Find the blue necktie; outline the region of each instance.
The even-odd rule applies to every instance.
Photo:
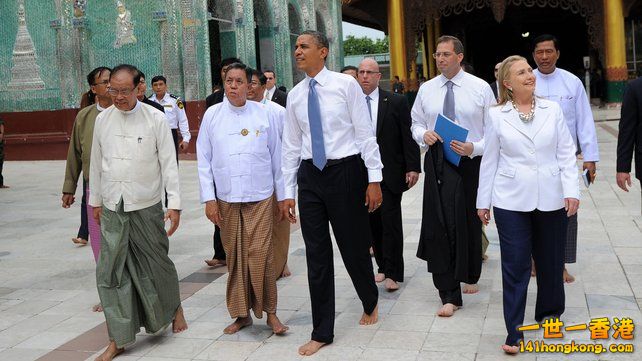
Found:
[[[370,117],[371,122],[372,120],[371,103],[369,102],[373,99],[372,98],[368,96],[370,95],[366,96],[367,105]]]
[[[317,81],[314,79],[310,79],[309,85],[308,102],[308,114],[311,136],[311,142],[313,163],[319,170],[323,170],[327,162],[324,145],[323,129],[321,119],[321,115],[318,97],[315,88]]]
[[[443,107],[443,115],[444,115],[455,122],[455,104],[453,88],[453,82],[449,80],[446,82],[447,90],[444,100]]]

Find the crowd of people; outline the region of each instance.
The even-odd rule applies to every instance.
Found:
[[[328,40],[320,31],[304,31],[297,39],[294,51],[296,66],[307,76],[286,94],[277,88],[275,71],[260,72],[233,58],[222,61],[223,89],[208,96],[196,143],[200,198],[206,218],[214,224],[213,258],[205,261],[211,267],[227,266],[226,304],[232,321],[223,331],[233,335],[266,313],[268,325],[277,336],[289,332],[277,315],[277,278],[291,275],[287,265],[290,224],[300,222],[305,247],[313,326],[310,341],[298,348],[301,355],[311,355],[333,342],[335,313],[334,264],[330,228],[364,311],[358,324],[371,325],[378,321],[378,282],[389,292],[397,291],[404,280],[402,195],[419,181],[421,152],[425,152],[422,221],[417,256],[425,261],[443,305],[435,314],[451,318],[463,304],[462,293],[477,293],[484,255],[483,228],[494,214],[500,241],[506,339],[501,348],[507,353],[516,353],[523,334],[517,329],[524,321],[527,289],[531,275],[536,273],[538,289],[535,317],[538,322],[564,313],[564,282],[574,281],[563,264],[576,261],[579,188],[576,160],[580,153],[590,181],[594,181],[598,152],[595,128],[586,96],[578,78],[555,66],[560,50],[553,35],[538,36],[533,45],[534,71],[526,58],[512,55],[496,65],[494,87],[462,69],[464,46],[455,36],[440,36],[433,57],[441,74],[421,85],[412,108],[403,94],[403,83],[390,92],[380,88],[381,73],[376,60],[367,58],[344,74],[327,70]],[[62,200],[63,208],[71,207],[81,171],[83,175],[83,214],[88,214],[73,242],[91,243],[96,261],[97,288],[108,328],[110,344],[98,361],[111,360],[133,342],[142,325],[151,334],[172,323],[174,333],[188,329],[181,305],[176,269],[168,256],[169,238],[179,226],[181,205],[177,155],[191,141],[183,101],[167,92],[167,79],[161,75],[152,78],[153,97],[146,99],[145,75],[134,66],[125,64],[112,68],[99,67],[88,75],[92,101],[76,117],[69,149]],[[436,118],[441,114],[468,131],[466,139],[449,139],[435,131]],[[445,158],[447,148],[459,157],[458,165]],[[369,250],[371,246],[377,267],[375,272]]]

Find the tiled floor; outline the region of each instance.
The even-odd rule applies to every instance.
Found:
[[[4,175],[10,189],[0,191],[0,360],[91,360],[107,343],[103,314],[91,312],[91,306],[98,302],[95,286],[94,261],[89,247],[77,247],[69,240],[78,230],[79,206],[67,210],[60,208],[60,192],[65,162],[5,162]],[[421,183],[404,195],[403,200],[405,243],[406,280],[399,291],[391,294],[380,288],[380,322],[372,326],[359,326],[360,305],[340,258],[335,251],[337,311],[335,344],[325,348],[309,360],[508,360],[499,350],[505,334],[502,316],[499,247],[494,225],[487,229],[491,240],[478,294],[464,296],[465,306],[450,319],[434,317],[440,301],[424,262],[415,257],[421,216]],[[195,161],[182,161],[180,169],[184,209],[179,230],[172,238],[170,254],[178,269],[184,308],[191,329],[175,336],[169,330],[157,336],[140,335],[136,345],[117,360],[301,360],[296,347],[308,339],[311,331],[311,320],[303,244],[300,230],[293,230],[289,263],[294,276],[279,281],[279,315],[291,328],[286,336],[273,336],[263,320],[235,335],[222,335],[222,329],[230,320],[225,307],[225,284],[227,276],[222,269],[212,270],[204,267],[203,259],[211,257],[211,236],[213,228],[203,215],[203,208],[198,202],[198,188]],[[578,263],[568,267],[578,281],[566,286],[567,308],[564,318],[567,324],[586,323],[594,316],[630,317],[642,324],[642,244],[639,183],[635,183],[631,193],[621,192],[615,185],[615,155],[617,122],[603,122],[597,126],[602,158],[597,183],[588,190],[582,190]],[[549,359],[642,359],[641,351],[629,355],[601,354],[547,355],[522,354],[520,360]],[[536,286],[531,283],[526,322],[532,322]],[[576,331],[565,335],[565,340],[589,341],[589,333]],[[527,338],[538,339],[542,333],[532,332]],[[642,344],[634,340],[636,348]]]

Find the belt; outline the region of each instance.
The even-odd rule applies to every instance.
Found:
[[[359,154],[355,154],[353,155],[338,159],[328,159],[326,162],[325,168],[335,166],[342,163],[350,161],[359,157]],[[304,162],[313,163],[313,159],[303,159]]]

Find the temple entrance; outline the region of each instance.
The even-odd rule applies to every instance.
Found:
[[[542,34],[548,33],[557,37],[560,42],[560,58],[557,63],[558,67],[565,69],[584,79],[583,56],[592,55],[592,62],[596,63],[598,59],[596,50],[591,49],[585,18],[578,14],[574,14],[570,11],[557,8],[543,8],[535,7],[531,8],[509,5],[506,9],[505,15],[502,22],[497,23],[490,8],[488,7],[457,15],[452,15],[441,18],[442,34],[454,35],[461,39],[465,47],[465,54],[464,61],[472,65],[477,76],[489,81],[494,81],[493,69],[495,64],[510,55],[521,55],[527,58],[532,67],[536,67],[531,54],[531,44],[533,39]],[[592,64],[599,67],[599,64]]]
[[[212,83],[212,87],[222,87],[222,80],[220,75],[221,65],[221,60],[230,57],[236,57],[236,37],[234,25],[235,8],[232,0],[208,0],[208,23],[210,50],[210,60]]]

